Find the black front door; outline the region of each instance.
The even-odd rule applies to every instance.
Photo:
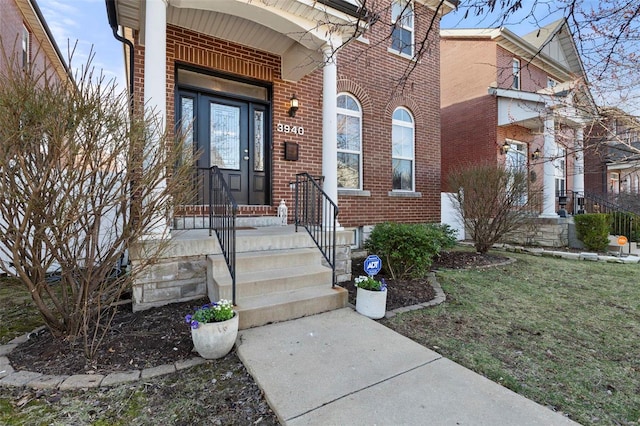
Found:
[[[197,166],[201,168],[219,167],[238,205],[263,205],[268,203],[268,191],[269,185],[267,171],[266,139],[268,126],[267,106],[263,103],[259,103],[231,98],[213,96],[208,94],[181,92],[181,109],[179,117],[184,120],[193,115],[193,130],[195,148],[201,152]],[[201,202],[208,203],[208,188],[205,188]]]

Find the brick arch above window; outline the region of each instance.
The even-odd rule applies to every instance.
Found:
[[[418,103],[410,96],[398,95],[400,96],[394,96],[385,107],[385,116],[390,120],[394,111],[399,107],[403,107],[409,110],[413,116],[416,121],[421,121],[423,120],[421,108],[420,108]]]
[[[363,112],[368,114],[372,113],[372,102],[370,97],[365,89],[357,83],[349,79],[344,77],[340,77],[337,82],[337,93],[346,92],[352,94],[359,101],[362,108]]]

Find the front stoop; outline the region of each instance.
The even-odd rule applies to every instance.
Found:
[[[253,236],[239,236],[237,242],[238,251],[236,259],[236,309],[239,313],[239,328],[244,329],[302,317],[345,307],[348,301],[348,293],[342,287],[331,287],[332,273],[330,268],[322,265],[322,255],[308,235],[304,233],[285,235]],[[232,299],[231,278],[222,255],[207,255],[207,290],[211,300]]]

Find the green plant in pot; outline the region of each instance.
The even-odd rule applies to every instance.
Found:
[[[239,323],[238,318],[238,313],[233,310],[232,302],[222,299],[217,302],[206,304],[195,310],[193,314],[189,314],[185,316],[186,323],[190,325],[191,329],[192,339],[195,349],[204,359],[216,359],[224,356],[231,351],[236,341]]]
[[[372,319],[378,319],[384,317],[386,310],[387,286],[384,279],[378,280],[371,276],[358,276],[354,281],[357,288],[356,301],[356,311]]]

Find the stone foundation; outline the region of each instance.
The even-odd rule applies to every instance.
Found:
[[[574,223],[572,217],[564,218],[533,218],[526,220],[519,229],[508,234],[502,239],[502,242],[519,245],[547,247],[567,247],[569,244],[569,225]]]
[[[216,236],[209,237],[207,230],[192,230],[181,234],[169,241],[169,247],[155,263],[147,267],[138,277],[132,286],[133,310],[138,311],[163,305],[197,299],[207,296],[207,256],[221,253]],[[353,242],[353,232],[339,231],[336,234],[336,278],[338,283],[349,281],[351,277],[351,246]],[[140,253],[146,248],[152,247],[156,243],[152,241],[142,241],[132,248],[130,256],[133,269],[140,264]],[[303,228],[298,232],[307,234]],[[323,264],[327,266],[323,258]]]

